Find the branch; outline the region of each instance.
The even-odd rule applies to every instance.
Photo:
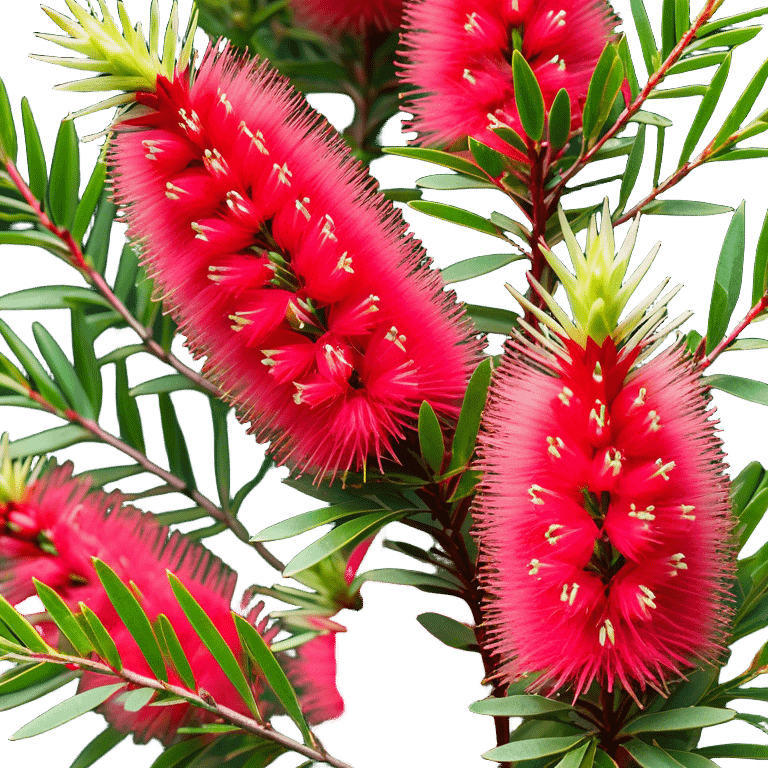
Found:
[[[31,653],[25,654],[11,652],[3,655],[3,659],[25,662],[32,660],[63,665],[74,665],[81,669],[122,679],[133,685],[175,695],[195,706],[213,713],[243,730],[279,744],[287,749],[302,755],[315,762],[322,763],[338,768],[352,768],[349,764],[298,742],[276,731],[269,724],[261,724],[255,720],[225,706],[217,704],[210,699],[206,699],[182,687],[141,675],[124,668],[118,671],[100,662],[56,653],[48,654]]]
[[[703,370],[710,366],[724,350],[733,343],[743,330],[768,308],[768,293],[766,293],[750,310],[729,335],[724,338],[709,354],[701,357],[701,355],[706,347],[706,336],[702,338],[696,351],[695,358],[699,360],[698,365],[698,370]]]

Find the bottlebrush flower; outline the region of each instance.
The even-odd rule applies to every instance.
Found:
[[[204,368],[261,441],[270,441],[277,460],[319,474],[364,468],[369,457],[375,462],[394,455],[394,444],[416,425],[420,403],[427,399],[442,417],[455,417],[478,350],[470,323],[433,269],[418,241],[409,236],[399,213],[375,189],[375,183],[351,157],[343,141],[270,66],[210,48],[197,70],[158,71],[154,89],[145,86],[146,77],[130,77],[131,58],[126,54],[110,60],[110,47],[101,44],[98,60],[109,78],[97,77],[68,86],[83,90],[107,79],[111,87],[128,89],[141,106],[125,114],[109,154],[115,199],[125,210],[130,234],[168,309],[178,321],[194,354],[206,357]],[[113,48],[120,52],[124,42],[112,20],[102,22],[78,6],[80,26],[51,17],[83,46],[90,45],[92,26],[115,38]],[[131,28],[125,33],[141,53],[135,66],[142,73],[153,56]],[[92,70],[96,62],[85,59],[77,63]],[[181,59],[189,59],[189,46],[185,44]]]
[[[392,30],[400,26],[403,10],[403,0],[368,0],[364,3],[357,0],[295,0],[292,4],[298,21],[309,28],[333,33],[346,32],[361,34],[368,30]]]
[[[729,611],[724,606],[727,578],[732,570],[728,493],[723,456],[706,388],[692,361],[679,344],[640,364],[671,329],[687,318],[687,314],[658,331],[675,288],[654,304],[666,282],[618,323],[619,315],[659,249],[655,249],[621,289],[635,237],[637,221],[616,259],[607,203],[599,236],[593,219],[584,256],[561,213],[561,222],[577,273],[574,278],[551,253],[546,256],[564,285],[573,309],[573,322],[534,279],[532,285],[553,312],[555,320],[515,293],[522,305],[541,322],[541,332],[522,321],[528,335],[509,340],[482,426],[479,468],[486,472],[478,500],[476,534],[481,548],[482,580],[490,596],[487,612],[491,645],[503,660],[503,677],[510,681],[527,674],[535,675],[533,688],[549,693],[570,684],[576,697],[596,679],[610,690],[618,682],[631,691],[662,687],[700,659],[712,660],[720,651]]]
[[[248,716],[247,706],[196,634],[173,595],[165,569],[175,573],[206,612],[237,657],[243,655],[231,613],[231,602],[237,575],[203,546],[160,524],[152,515],[121,504],[121,495],[92,490],[87,481],[71,477],[71,463],[45,472],[38,479],[28,463],[12,463],[4,450],[0,462],[0,591],[14,605],[35,594],[33,577],[55,589],[75,613],[85,605],[99,617],[115,643],[125,667],[136,673],[154,677],[149,665],[113,607],[96,574],[92,561],[95,556],[111,567],[125,583],[132,583],[145,612],[153,622],[164,613],[177,634],[199,688],[208,692],[216,702]],[[215,718],[210,712],[185,704],[144,708],[135,713],[125,711],[118,692],[99,709],[117,730],[133,733],[135,741],[143,742],[155,737],[168,744],[181,726],[207,722]],[[302,691],[300,701],[307,701],[309,721],[315,723],[325,719],[325,713],[339,711],[340,696],[333,683],[334,657],[325,644],[311,645],[301,656],[283,659],[295,672]],[[268,717],[277,712],[260,679],[254,676],[251,685],[263,716]],[[257,619],[264,605],[260,603],[245,614],[269,642],[279,629],[266,627],[267,619]],[[105,676],[86,671],[80,679],[80,691],[113,682]],[[324,659],[316,679],[302,660],[314,656]],[[175,673],[170,672],[170,683],[184,685]]]
[[[514,50],[519,50],[533,70],[543,93],[546,109],[550,107],[558,91],[563,87],[570,95],[573,130],[580,127],[583,107],[594,68],[618,21],[606,0],[436,0],[420,0],[409,4],[405,12],[402,42],[402,80],[415,87],[415,95],[406,108],[414,115],[407,127],[418,132],[420,143],[450,144],[468,136],[515,158],[522,156],[494,133],[492,129],[504,126],[524,135],[515,101],[511,61]]]

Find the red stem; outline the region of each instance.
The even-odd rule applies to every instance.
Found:
[[[710,366],[717,358],[729,346],[733,343],[743,330],[768,308],[768,292],[756,303],[730,334],[725,337],[709,354],[702,357],[701,356],[706,346],[706,336],[701,340],[694,356],[698,361],[698,369],[703,370]]]

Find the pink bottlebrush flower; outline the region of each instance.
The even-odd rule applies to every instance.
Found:
[[[534,312],[555,334],[543,335],[525,323],[531,336],[512,339],[496,375],[482,429],[479,467],[486,472],[478,501],[476,534],[481,547],[483,581],[490,596],[487,608],[490,644],[503,661],[502,676],[509,681],[531,673],[535,689],[550,693],[565,685],[573,686],[575,697],[597,679],[610,690],[618,681],[628,690],[663,687],[701,659],[711,660],[720,652],[729,610],[723,608],[731,566],[728,490],[722,451],[706,388],[690,357],[679,344],[641,365],[639,361],[667,331],[653,332],[663,322],[668,294],[658,306],[644,307],[622,323],[604,321],[619,314],[650,260],[630,280],[630,290],[616,291],[626,269],[634,228],[619,260],[614,261],[609,211],[599,239],[593,222],[584,262],[574,279],[550,253],[548,258],[563,282],[576,318],[572,324],[537,283],[533,283],[557,318]],[[571,252],[578,254],[575,237],[568,235]],[[611,254],[604,270],[596,264]]]
[[[332,33],[337,36],[340,32],[348,32],[354,34],[361,34],[368,30],[379,30],[386,31],[396,29],[400,24],[403,11],[403,0],[368,0],[364,3],[357,0],[293,0],[292,5],[298,21],[306,27]]]
[[[34,594],[33,576],[56,590],[72,610],[78,611],[82,603],[95,612],[113,639],[126,669],[152,677],[153,673],[111,603],[97,577],[91,558],[97,557],[111,567],[125,583],[132,582],[145,612],[153,622],[162,613],[168,618],[189,661],[198,687],[208,692],[216,702],[248,716],[247,706],[200,640],[175,599],[167,579],[166,570],[174,572],[206,612],[237,657],[242,654],[230,608],[237,575],[200,544],[159,524],[152,515],[122,504],[120,495],[91,490],[87,481],[71,477],[72,464],[66,464],[44,474],[40,479],[31,478],[28,487],[16,482],[17,491],[0,506],[0,587],[5,598],[15,604]],[[174,739],[179,727],[212,721],[211,713],[184,703],[166,707],[146,707],[135,713],[124,711],[118,692],[99,709],[117,730],[133,733],[135,741],[143,742],[155,737],[167,744]],[[298,681],[311,699],[313,723],[323,719],[321,697],[328,696],[328,711],[338,710],[340,697],[328,678],[335,658],[327,653],[315,683],[310,669],[288,660],[297,669]],[[265,718],[275,714],[274,704],[264,696],[263,682],[255,676],[251,682],[255,697]],[[267,628],[267,619],[257,620],[264,603],[260,603],[245,614],[269,642],[279,629]],[[106,684],[107,677],[86,671],[80,680],[80,691]],[[1,460],[4,478],[19,470],[4,455]],[[170,683],[184,685],[175,673],[170,674]]]
[[[523,156],[495,134],[492,129],[504,126],[524,135],[515,101],[511,61],[514,49],[520,51],[536,74],[548,110],[560,88],[564,88],[571,98],[572,129],[580,128],[583,107],[594,68],[618,21],[606,0],[419,0],[406,8],[402,44],[402,80],[416,88],[415,95],[406,108],[414,116],[408,127],[418,132],[420,143],[450,144],[465,137],[471,137],[508,155],[524,160]]]
[[[398,212],[374,191],[374,184],[324,122],[266,65],[244,61],[227,52],[208,52],[196,73],[178,73],[172,82],[159,76],[156,93],[137,93],[143,114],[125,120],[110,153],[116,201],[125,208],[131,235],[166,304],[182,328],[195,355],[206,357],[205,369],[261,441],[270,440],[278,461],[322,473],[361,469],[367,460],[393,455],[395,443],[416,423],[419,404],[427,399],[442,416],[455,416],[478,349],[466,320],[415,240],[408,236]]]

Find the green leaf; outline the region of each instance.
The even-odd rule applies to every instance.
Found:
[[[118,270],[113,288],[114,293],[121,302],[126,303],[130,292],[135,286],[138,263],[137,254],[127,243],[123,248],[118,266]]]
[[[703,202],[687,200],[655,200],[648,204],[642,209],[642,213],[650,215],[693,216],[703,216],[716,215],[733,211],[732,207]]]
[[[47,189],[47,196],[49,203],[49,213],[56,224],[61,227],[68,229],[72,226],[78,202],[80,181],[80,171],[79,142],[73,120],[63,120],[60,125],[54,149],[50,172],[50,177]]]
[[[100,412],[102,400],[102,386],[101,371],[96,358],[94,348],[94,342],[91,331],[85,322],[84,312],[79,308],[72,308],[71,313],[71,333],[73,352],[73,360],[76,374],[84,389],[96,415]]]
[[[79,673],[57,667],[57,672],[44,678],[40,682],[34,683],[14,691],[0,694],[0,712],[10,710],[38,699],[60,688],[78,677]],[[56,665],[45,664],[37,666],[52,667]]]
[[[726,351],[749,351],[768,348],[768,340],[756,338],[748,338],[744,337],[736,340],[728,346]]]
[[[691,27],[690,4],[690,0],[674,0],[675,26],[675,43],[677,43]]]
[[[116,406],[120,437],[133,448],[145,453],[145,445],[140,413],[135,400],[129,393],[127,369],[125,359],[115,360],[116,390]]]
[[[667,750],[667,753],[685,768],[720,768],[715,763],[707,758],[692,752],[686,752],[674,750]]]
[[[709,354],[722,339],[727,331],[729,321],[735,308],[741,290],[745,244],[745,205],[743,202],[734,214],[726,234],[716,270],[708,321],[706,350]]]
[[[763,405],[768,405],[768,384],[759,381],[731,375],[723,374],[714,374],[703,378],[703,383],[711,387],[728,393],[740,398]]]
[[[230,498],[230,472],[229,449],[227,418],[229,411],[229,405],[210,397],[210,403],[214,442],[214,469],[220,504],[225,511],[229,510]]]
[[[32,352],[4,321],[0,320],[0,332],[11,350],[22,365],[37,389],[49,403],[62,410],[66,408],[66,402],[61,392],[51,380],[47,372]]]
[[[318,527],[339,520],[375,511],[384,512],[380,504],[364,499],[356,499],[327,507],[310,511],[287,519],[266,528],[251,537],[251,541],[259,541],[264,542],[290,538]]]
[[[512,63],[515,101],[522,126],[526,134],[532,141],[537,142],[541,140],[543,133],[545,117],[545,106],[542,93],[534,72],[520,51],[514,50],[512,56]]]
[[[753,461],[745,467],[731,483],[730,496],[731,506],[734,512],[737,516],[741,514],[754,495],[765,476],[765,471],[762,465],[758,461]]]
[[[394,202],[401,202],[406,203],[412,200],[421,199],[423,193],[420,189],[400,188],[391,188],[380,191],[385,199]]]
[[[762,488],[753,498],[747,506],[739,516],[739,524],[738,529],[740,550],[744,546],[752,533],[764,516],[768,508],[768,488]]]
[[[709,122],[719,101],[730,70],[731,57],[729,53],[715,73],[704,97],[695,116],[685,140],[678,164],[678,168],[682,167],[690,158],[705,129]]]
[[[671,76],[714,66],[721,64],[726,57],[730,55],[729,52],[723,51],[690,57],[686,59],[682,59],[672,66],[668,71],[668,76]]]
[[[122,661],[115,643],[99,618],[91,609],[82,602],[79,603],[80,612],[79,619],[81,627],[98,654],[109,666],[118,671],[122,669]]]
[[[760,67],[732,109],[714,140],[714,146],[718,147],[726,141],[731,135],[737,131],[748,115],[762,91],[768,78],[768,59]]]
[[[17,663],[0,676],[0,698],[10,693],[14,693],[29,687],[49,680],[61,674],[63,670],[59,665],[46,662],[39,663],[31,662],[29,663]]]
[[[492,366],[490,359],[486,359],[477,366],[470,379],[464,398],[452,445],[452,453],[448,471],[452,471],[466,466],[473,455],[483,409],[486,403],[491,376]]]
[[[314,744],[314,739],[304,716],[297,696],[288,678],[261,635],[245,618],[233,613],[233,617],[243,649],[253,660],[258,668],[260,674],[272,690],[287,713],[301,731],[305,744],[310,745]]]
[[[166,393],[183,390],[201,390],[189,378],[181,374],[175,373],[166,375],[144,382],[129,389],[128,394],[132,397],[136,397],[155,394]]]
[[[701,30],[697,36],[697,40],[688,46],[687,53],[690,54],[700,50],[723,47],[734,48],[744,44],[748,42],[761,32],[762,27],[758,26],[751,26],[740,28],[726,30],[703,36],[702,37]]]
[[[2,165],[2,155],[4,154],[9,157],[15,163],[17,158],[18,150],[18,144],[11,106],[5,86],[1,78],[0,81],[0,165]]]
[[[109,599],[123,623],[137,644],[154,675],[159,681],[167,681],[167,674],[160,647],[152,629],[150,621],[133,592],[107,564],[95,558],[93,563],[99,578]]]
[[[724,758],[755,759],[764,760],[768,759],[768,745],[743,743],[730,743],[703,747],[696,750],[696,753],[704,757],[717,759]]]
[[[84,255],[87,261],[93,265],[97,272],[103,275],[106,267],[112,225],[117,209],[110,199],[106,189],[101,195],[93,225],[84,250]]]
[[[442,594],[458,594],[456,585],[436,575],[407,569],[393,568],[381,568],[366,572],[357,576],[350,588],[352,592],[366,582],[384,583],[388,584],[412,586],[426,592]]]
[[[473,158],[479,167],[490,177],[495,179],[501,177],[507,166],[508,162],[504,155],[480,142],[470,137],[468,141],[468,145]]]
[[[252,690],[234,654],[211,620],[183,584],[175,575],[168,571],[168,578],[175,597],[194,630],[246,704],[257,721],[262,721]]]
[[[594,739],[568,751],[560,760],[554,768],[592,768],[596,755],[597,748]]]
[[[73,286],[61,285],[57,286],[41,286],[29,289],[25,289],[0,297],[0,310],[29,310],[52,309],[67,309],[84,304],[105,307],[109,307],[107,301],[99,294],[92,289]]]
[[[27,98],[23,97],[21,102],[22,120],[24,131],[28,173],[29,185],[30,189],[37,200],[43,201],[48,179],[46,162],[43,148],[35,121]],[[4,117],[0,113],[0,124]]]
[[[641,47],[643,57],[648,74],[650,75],[655,71],[656,67],[655,60],[658,55],[658,52],[651,25],[645,8],[645,4],[643,0],[630,0],[630,5]]]
[[[628,158],[620,189],[618,209],[623,211],[637,182],[642,165],[645,150],[646,126],[641,124],[638,129],[637,135],[631,151]]]
[[[434,217],[494,236],[504,238],[499,229],[494,224],[478,214],[447,204],[424,200],[416,200],[408,203],[409,207]]]
[[[630,734],[663,732],[705,728],[727,722],[733,719],[736,714],[734,710],[709,707],[687,707],[678,709],[666,710],[641,716],[633,720],[623,728],[623,732]]]
[[[194,673],[172,625],[165,614],[159,614],[155,623],[155,630],[161,638],[169,660],[181,679],[183,684],[190,690],[195,691],[197,688]]]
[[[41,455],[53,452],[80,442],[91,441],[95,439],[91,432],[77,425],[69,424],[46,430],[36,434],[10,442],[10,459],[22,458],[33,455]]]
[[[661,748],[647,744],[637,739],[633,739],[623,745],[624,747],[642,768],[680,768],[680,764]]]
[[[45,653],[51,653],[52,650],[28,621],[0,594],[0,619],[11,631],[23,646],[34,652]]]
[[[498,212],[492,212],[490,221],[502,230],[510,233],[518,237],[527,243],[531,237],[531,232],[519,223]]]
[[[522,739],[493,749],[483,754],[483,758],[500,762],[532,760],[559,754],[569,750],[585,739],[586,735],[580,733],[573,736]]]
[[[66,723],[94,709],[103,703],[111,696],[126,685],[122,681],[121,683],[95,688],[76,695],[56,705],[21,728],[10,737],[12,741],[36,736],[49,731]]]
[[[695,84],[693,85],[683,86],[675,88],[661,89],[654,89],[648,98],[657,99],[664,99],[683,98],[701,96],[705,96],[709,87],[701,84]]]
[[[417,620],[429,633],[449,647],[467,651],[476,651],[478,648],[476,636],[472,629],[465,624],[454,619],[437,613],[428,612],[417,616]]]
[[[122,733],[110,727],[108,727],[95,737],[79,754],[75,759],[70,768],[89,768],[125,739],[129,733]]]
[[[567,144],[571,129],[571,106],[569,94],[566,89],[561,88],[557,93],[550,109],[548,120],[549,141],[553,150],[558,150],[562,148]]]
[[[169,463],[170,471],[184,480],[189,488],[195,488],[195,479],[185,439],[177,418],[174,406],[169,395],[161,392],[158,397],[164,441]]]
[[[33,578],[33,582],[38,595],[44,607],[58,628],[65,636],[80,657],[87,658],[89,653],[95,650],[72,612],[57,593],[51,588]]]
[[[485,180],[484,176],[473,163],[458,156],[439,150],[414,147],[386,147],[381,150],[386,154],[421,160],[449,168],[464,174]]]
[[[92,485],[101,487],[109,483],[116,482],[122,479],[140,474],[144,471],[144,468],[137,464],[132,464],[85,471],[75,477],[86,477]]]
[[[497,308],[471,304],[466,304],[465,309],[467,313],[472,319],[478,333],[498,333],[506,336],[510,334],[514,328],[518,319],[518,315],[511,311]]]
[[[675,0],[663,0],[662,5],[661,30],[662,50],[661,49],[662,58],[666,60],[673,49],[677,41],[676,33],[675,4]]]
[[[626,36],[623,35],[619,41],[618,48],[618,52],[623,64],[629,86],[630,93],[630,97],[632,101],[636,100],[640,91],[639,83]]]
[[[614,43],[608,43],[602,53],[591,78],[583,114],[583,135],[588,146],[597,136],[605,123],[609,115],[614,102],[621,88],[624,77],[623,65]]]
[[[733,26],[745,21],[753,19],[768,13],[768,7],[762,7],[730,16],[710,21],[702,26],[697,33],[697,37],[705,37],[722,28],[728,26]]]
[[[516,717],[531,717],[569,711],[573,709],[570,704],[536,695],[514,695],[501,698],[489,698],[473,703],[470,707],[470,711],[476,714],[486,715]]]
[[[99,367],[116,362],[118,360],[124,360],[135,354],[147,352],[147,348],[142,344],[136,344],[118,348],[98,359]]]
[[[523,253],[502,253],[477,256],[453,264],[441,270],[443,280],[447,285],[468,280],[494,271],[516,261],[527,258]]]
[[[441,467],[444,455],[445,447],[441,427],[432,406],[425,400],[420,407],[418,419],[418,432],[421,455],[432,471],[438,473]]]
[[[51,370],[53,374],[55,382],[63,393],[68,403],[75,412],[88,419],[94,419],[96,414],[92,404],[74,368],[61,348],[46,328],[36,321],[32,326],[33,334],[43,357]]]
[[[195,521],[206,517],[210,514],[207,510],[201,507],[192,507],[183,509],[159,513],[154,514],[157,520],[164,525],[174,525],[179,523]]]
[[[461,174],[437,174],[423,177],[417,179],[416,183],[419,187],[427,189],[439,190],[476,189],[496,189],[494,184]],[[403,201],[404,202],[421,198],[421,194],[414,195]]]
[[[81,243],[103,191],[106,174],[106,164],[100,160],[95,166],[82,197],[77,206],[72,227],[72,235],[75,242]]]
[[[186,765],[188,761],[198,753],[202,751],[209,742],[209,739],[197,738],[184,740],[166,749],[152,764],[150,768],[176,768],[180,766]]]
[[[65,252],[65,245],[60,239],[48,232],[39,230],[34,229],[0,231],[0,244],[11,245],[21,245],[39,247],[48,250],[61,258]]]
[[[768,289],[768,210],[766,213],[757,244],[753,274],[752,297],[752,305],[757,304]]]
[[[406,514],[407,510],[381,511],[362,515],[341,523],[337,526],[294,556],[286,566],[283,572],[283,576],[291,576],[312,566],[349,544],[368,537],[388,523]]]
[[[157,692],[151,688],[139,688],[128,691],[119,697],[120,702],[124,710],[130,713],[134,713],[139,711],[148,705]]]

